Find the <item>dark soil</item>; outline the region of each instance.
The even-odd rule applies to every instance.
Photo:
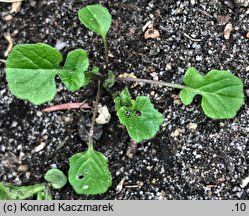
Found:
[[[110,60],[110,67],[116,75],[126,72],[133,72],[137,77],[151,79],[158,77],[161,80],[180,83],[187,68],[193,66],[204,73],[212,69],[228,69],[241,78],[244,83],[246,96],[245,103],[234,119],[218,121],[205,117],[200,106],[200,97],[196,98],[193,104],[187,107],[180,103],[177,90],[138,85],[133,88],[129,85],[132,95],[148,95],[157,109],[165,115],[165,121],[156,137],[138,145],[137,154],[131,159],[127,158],[126,153],[130,140],[125,129],[121,126],[115,113],[112,98],[108,92],[104,92],[101,98],[101,104],[107,105],[112,115],[111,121],[103,127],[103,135],[95,145],[95,149],[103,153],[108,159],[113,181],[112,187],[104,194],[96,196],[77,195],[69,184],[59,191],[53,191],[54,199],[249,199],[249,185],[242,185],[242,181],[249,177],[249,112],[248,103],[249,81],[249,40],[245,37],[249,29],[249,9],[235,5],[232,0],[228,1],[182,0],[176,1],[150,0],[122,0],[104,1],[98,1],[109,9],[113,17],[113,21],[108,40],[110,52],[113,56]],[[39,106],[35,106],[26,101],[19,100],[10,93],[5,78],[4,63],[0,64],[0,180],[18,185],[29,185],[41,182],[46,171],[52,167],[56,167],[67,173],[68,169],[68,159],[75,153],[84,151],[87,147],[78,134],[78,122],[82,116],[90,115],[81,110],[71,110],[48,113],[41,113],[42,108],[55,104],[86,101],[92,105],[96,92],[96,83],[75,93],[68,92],[58,81],[58,93],[55,99],[50,103]],[[88,51],[92,67],[104,65],[103,48],[100,38],[80,24],[76,14],[79,8],[97,1],[54,0],[28,0],[23,2],[20,12],[12,14],[13,20],[4,21],[10,10],[10,4],[0,2],[0,59],[7,59],[4,55],[8,43],[3,36],[5,32],[16,33],[13,37],[14,44],[43,42],[55,46],[58,41],[66,42],[66,47],[61,51],[65,55],[75,48],[83,48]],[[218,15],[230,15],[234,29],[229,40],[224,39],[223,31],[226,25],[219,25],[216,19]],[[143,26],[151,19],[154,15],[154,28],[160,32],[160,38],[144,40]],[[36,153],[35,148],[45,142],[44,148]],[[117,84],[115,89],[121,90],[125,84]]]

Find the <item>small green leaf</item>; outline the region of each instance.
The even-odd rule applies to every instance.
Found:
[[[116,111],[117,109],[117,114],[121,123],[125,125],[131,138],[137,142],[140,142],[145,139],[149,139],[155,136],[160,126],[164,120],[163,115],[157,111],[151,103],[148,97],[142,96],[137,97],[135,101],[131,99],[130,95],[127,89],[126,89],[121,92],[119,96],[114,99]]]
[[[42,184],[38,184],[30,186],[15,186],[10,184],[0,183],[0,200],[21,200],[29,198],[38,193],[42,191],[44,191],[45,186]]]
[[[119,109],[123,107],[127,107],[132,108],[133,104],[134,104],[134,100],[132,100],[129,92],[127,88],[126,88],[118,94],[120,95],[116,97],[115,97],[114,101],[115,105],[115,109],[118,111]]]
[[[99,35],[103,38],[106,38],[107,33],[111,25],[112,18],[110,13],[109,13],[108,9],[98,4],[94,5],[89,5],[79,10],[78,15],[81,22],[88,28]]]
[[[184,78],[184,82],[187,86],[180,93],[180,97],[184,105],[189,105],[193,100],[194,96],[198,94],[202,96],[202,101],[201,105],[204,112],[208,117],[216,119],[223,119],[234,118],[237,112],[240,108],[244,102],[243,85],[242,81],[237,77],[228,71],[220,70],[212,70],[203,76],[194,68],[189,68],[186,73]]]
[[[88,59],[87,52],[82,49],[76,49],[76,50],[69,52],[64,65],[63,70],[59,74],[60,77],[62,81],[70,91],[75,91],[88,84],[88,82],[86,82],[86,80],[84,72],[88,69],[89,65],[89,61]]]
[[[89,65],[87,54],[84,50],[80,49],[75,50],[69,53],[67,57],[66,62],[63,69],[58,66],[62,60],[62,55],[58,50],[46,44],[39,43],[37,44],[24,44],[15,46],[9,55],[6,64],[6,78],[11,92],[18,98],[28,100],[34,104],[38,105],[52,100],[56,94],[55,76],[58,74],[69,90],[73,91],[77,90],[81,87],[87,85],[90,81],[92,77],[84,74]]]
[[[95,75],[99,74],[99,68],[98,67],[94,67],[90,70],[85,72],[85,81],[86,85],[89,84]]]
[[[112,71],[109,71],[108,73],[108,77],[104,82],[104,84],[103,84],[105,88],[110,88],[115,84],[116,78]]]
[[[14,47],[12,51],[9,55],[6,64],[6,78],[10,89],[13,94],[20,99],[24,99],[28,100],[37,105],[43,103],[50,101],[55,97],[56,93],[56,87],[54,78],[57,73],[58,68],[59,64],[62,60],[62,56],[60,52],[56,49],[48,45],[39,43],[37,44],[28,44],[18,45]]]
[[[55,189],[59,189],[63,187],[64,187],[67,182],[67,178],[64,174],[63,172],[58,169],[51,169],[47,171],[44,177],[45,179],[46,180],[51,183],[52,187]]]
[[[74,155],[70,158],[69,181],[70,183],[78,194],[98,194],[106,192],[111,185],[112,184],[111,175],[108,169],[107,161],[103,154],[92,149],[88,149],[88,150],[82,153],[78,153]]]

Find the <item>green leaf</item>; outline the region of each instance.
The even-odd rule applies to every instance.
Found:
[[[44,191],[41,191],[37,193],[37,200],[53,200],[53,198],[49,187],[47,185],[44,189]]]
[[[85,79],[86,84],[89,84],[95,75],[99,74],[99,68],[98,67],[94,67],[90,70],[85,72],[85,77],[86,81]]]
[[[50,101],[55,97],[56,93],[56,87],[54,78],[58,71],[59,64],[62,60],[62,56],[60,52],[56,49],[48,45],[39,43],[37,44],[28,44],[18,45],[14,47],[12,51],[9,55],[6,64],[6,78],[10,89],[13,94],[17,97],[21,99],[25,99],[30,101],[35,104],[39,104],[44,103]]]
[[[118,94],[120,95],[116,97],[115,97],[114,101],[115,105],[115,109],[118,110],[123,107],[127,107],[132,108],[133,104],[134,104],[134,100],[132,100],[129,92],[127,88],[126,88]]]
[[[67,182],[67,178],[64,174],[63,172],[58,169],[51,169],[47,171],[44,177],[45,179],[46,180],[51,183],[52,187],[55,189],[59,189],[63,187],[64,187]]]
[[[89,5],[79,10],[78,15],[81,22],[88,28],[99,35],[103,38],[106,38],[107,33],[111,25],[112,18],[110,13],[109,13],[108,9],[98,4],[94,5]]]
[[[148,97],[142,96],[137,97],[135,101],[131,99],[130,95],[127,89],[125,89],[114,99],[116,111],[118,116],[121,123],[125,125],[131,138],[137,142],[140,142],[145,139],[149,139],[155,136],[158,131],[161,124],[163,123],[164,119],[163,115],[156,110],[150,101]]]
[[[180,97],[184,105],[188,105],[192,102],[195,95],[202,95],[202,100],[201,105],[204,112],[208,117],[216,119],[223,119],[234,118],[237,112],[240,108],[244,102],[243,85],[242,81],[237,77],[228,71],[220,70],[212,70],[203,76],[194,68],[189,68],[186,73],[184,77],[184,82],[186,86],[180,93]]]
[[[8,188],[6,188],[6,186],[2,183],[0,181],[0,200],[11,200],[11,195],[9,193]]]
[[[88,69],[89,65],[89,61],[88,59],[87,52],[82,49],[76,49],[76,50],[69,52],[64,65],[63,70],[59,74],[60,77],[62,81],[70,91],[75,91],[88,84],[88,82],[86,82],[86,80],[84,72]]]
[[[55,76],[58,74],[69,90],[73,91],[77,90],[81,87],[87,85],[90,81],[89,76],[86,80],[84,73],[87,69],[89,64],[87,54],[84,50],[78,49],[69,53],[63,69],[62,70],[59,66],[62,60],[62,55],[58,50],[46,44],[39,43],[37,44],[24,44],[15,46],[9,55],[6,64],[6,78],[11,92],[18,98],[28,100],[34,104],[38,105],[52,100],[56,94]]]
[[[42,184],[38,184],[30,186],[15,186],[10,184],[0,183],[0,200],[21,200],[26,199],[31,197],[39,192],[44,191],[45,186]]]
[[[70,158],[69,181],[70,183],[78,194],[98,194],[106,192],[111,185],[112,184],[111,175],[108,169],[107,161],[103,154],[94,150],[90,148],[88,150],[82,153],[78,153],[74,155]]]
[[[105,80],[103,85],[104,87],[109,89],[110,88],[115,84],[116,78],[112,71],[109,71],[108,74],[108,78]]]

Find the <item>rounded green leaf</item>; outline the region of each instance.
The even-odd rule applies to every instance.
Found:
[[[194,68],[189,68],[186,73],[184,78],[184,82],[186,86],[180,93],[180,97],[184,105],[188,105],[191,103],[195,95],[202,95],[202,100],[201,105],[204,112],[208,117],[216,119],[223,119],[234,118],[237,112],[240,108],[244,102],[243,85],[242,81],[237,77],[228,71],[220,70],[212,70],[203,76]]]
[[[52,187],[55,189],[59,189],[63,187],[64,187],[67,182],[67,178],[64,174],[63,172],[58,169],[51,169],[47,171],[44,177],[45,179],[46,180],[51,183]]]
[[[163,115],[156,110],[153,105],[150,101],[148,97],[142,96],[137,97],[135,101],[130,98],[130,95],[127,89],[126,89],[121,92],[119,96],[116,97],[114,101],[118,116],[121,123],[125,125],[127,129],[129,134],[134,141],[139,142],[145,139],[149,139],[155,136],[164,120]]]
[[[109,187],[111,186],[112,182],[111,175],[108,168],[107,161],[103,154],[92,149],[88,149],[87,151],[82,153],[78,153],[74,155],[70,158],[69,181],[70,183],[78,194],[98,194],[106,192]]]
[[[110,13],[109,13],[108,9],[98,4],[94,5],[89,5],[79,10],[78,15],[81,22],[88,28],[99,35],[103,38],[106,38],[107,33],[111,25],[112,18]]]
[[[6,78],[10,89],[13,94],[18,98],[28,100],[37,105],[50,101],[55,97],[56,93],[56,87],[54,78],[58,71],[58,66],[62,60],[62,56],[60,52],[56,49],[46,44],[39,43],[37,44],[24,44],[15,46],[12,51],[9,55],[6,62]]]

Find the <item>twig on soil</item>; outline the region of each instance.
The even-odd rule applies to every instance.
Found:
[[[130,82],[138,82],[152,84],[160,86],[164,86],[172,88],[183,89],[186,87],[183,85],[171,83],[160,81],[149,80],[145,79],[133,78],[125,78],[119,77],[118,76],[117,81]]]
[[[190,37],[189,35],[184,32],[182,33],[183,35],[184,36],[189,39],[196,42],[201,42],[202,40],[203,39],[198,39]]]
[[[22,1],[15,1],[14,3],[13,1],[11,8],[10,13],[16,13],[20,11],[21,9]]]
[[[140,186],[138,185],[127,185],[123,187],[127,188],[138,188]]]
[[[4,55],[6,58],[12,49],[13,47],[13,40],[10,34],[10,32],[6,32],[5,34],[4,32],[4,38],[7,40],[8,44],[7,50],[4,52]]]
[[[85,103],[85,101],[81,103],[68,103],[56,105],[44,108],[44,109],[41,110],[44,112],[50,112],[62,110],[75,109],[87,109],[92,108],[87,104],[89,103]]]
[[[200,9],[198,9],[199,12],[204,15],[212,19],[214,19],[214,17],[205,11],[204,11]]]
[[[100,98],[101,92],[101,82],[102,81],[98,80],[98,88],[96,98],[96,100],[94,105],[94,109],[92,118],[91,125],[88,136],[88,144],[89,148],[93,149],[93,141],[94,129],[95,121],[97,114],[98,106]]]
[[[2,59],[0,59],[0,63],[2,63],[6,64],[6,60]]]

